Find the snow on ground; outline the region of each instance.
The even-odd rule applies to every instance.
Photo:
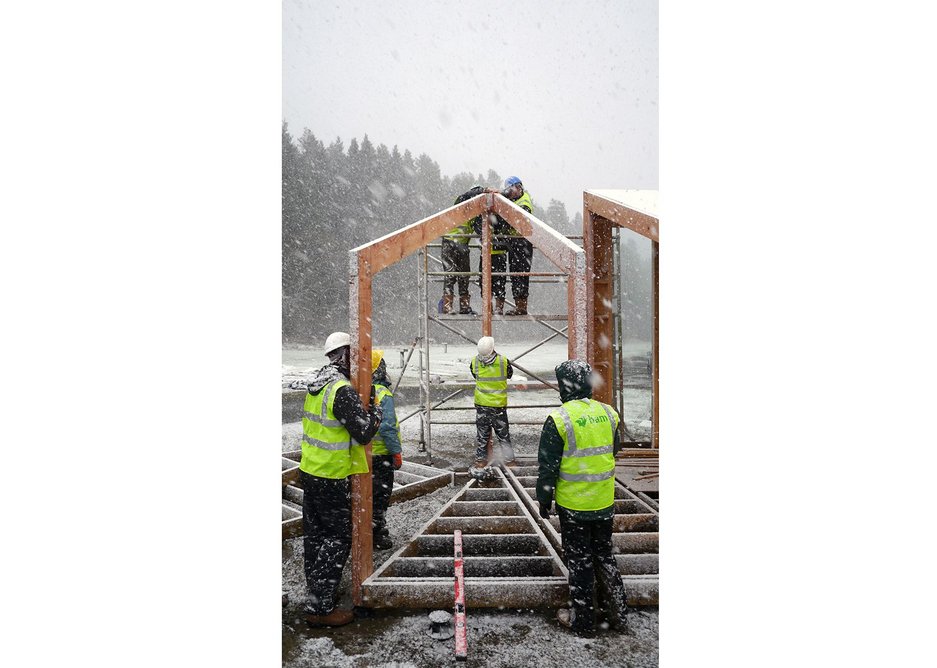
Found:
[[[437,666],[454,662],[453,641],[437,641],[429,637],[428,610],[379,611],[338,629],[310,629],[300,617],[305,588],[302,571],[302,537],[283,542],[283,589],[290,599],[283,611],[283,665],[292,668],[308,666],[379,666],[383,668]],[[656,609],[635,609],[629,617],[630,630],[624,635],[602,632],[592,639],[578,638],[557,625],[554,610],[473,611],[468,601],[468,666],[512,667],[532,665],[555,666],[658,666],[658,614]],[[463,472],[474,458],[474,414],[471,389],[445,405],[469,407],[466,411],[434,411],[430,449],[421,451],[419,414],[402,422],[401,429],[405,459]],[[510,408],[519,405],[560,403],[555,390],[521,390],[528,375],[518,369],[509,397],[509,416],[513,446],[519,456],[536,456],[541,426],[551,408]],[[375,552],[375,569],[405,541],[409,540],[458,490],[451,486],[387,509],[388,526],[395,544],[394,550]],[[434,403],[470,380],[467,365],[475,352],[474,345],[432,345],[431,352]],[[650,386],[639,378],[624,389],[624,420],[635,438],[650,438]],[[326,363],[318,348],[283,350],[283,374],[284,388]],[[554,366],[567,358],[565,343],[548,343],[518,360],[519,364],[552,383]],[[397,394],[399,419],[418,409],[417,372],[418,352],[414,354]],[[301,422],[283,423],[282,451],[300,448]],[[390,377],[396,381],[401,369],[399,348],[384,347]],[[350,607],[350,558],[343,573],[340,605]],[[625,356],[643,356],[650,349],[647,343],[637,342],[625,345]],[[534,343],[510,345],[497,349],[511,359]],[[471,424],[441,425],[435,421],[465,421]]]

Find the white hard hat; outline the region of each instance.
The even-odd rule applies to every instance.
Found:
[[[494,351],[494,339],[490,336],[485,336],[480,338],[477,345],[478,353],[481,357],[486,358]]]
[[[323,352],[326,356],[331,352],[345,346],[350,346],[350,337],[348,333],[344,332],[335,332],[330,334],[326,340]]]

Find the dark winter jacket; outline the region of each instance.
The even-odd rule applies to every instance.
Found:
[[[480,234],[481,224],[481,217],[477,216],[451,230],[447,234],[453,235]],[[484,193],[486,189],[482,186],[477,185],[456,198],[453,205],[456,205]],[[455,236],[457,237],[444,237],[445,240],[465,245],[469,244],[470,239],[463,237]]]
[[[336,393],[333,405],[333,412],[336,418],[348,431],[351,436],[357,443],[364,444],[369,442],[377,431],[381,420],[379,412],[373,404],[366,411],[356,391],[351,385],[341,387]],[[348,369],[334,364],[330,364],[323,367],[316,372],[307,384],[307,390],[310,394],[317,395],[330,383],[336,380],[349,379]]]
[[[559,476],[564,444],[552,416],[548,416],[543,426],[538,451],[538,478],[536,488],[537,499],[540,504],[547,506],[552,504],[556,482]],[[583,362],[572,361],[558,365],[556,369],[561,401],[565,403],[577,399],[592,399],[592,387],[590,377],[591,367]],[[606,520],[612,518],[614,513],[614,505],[607,508],[595,511],[583,511],[567,510],[574,518],[584,521]],[[621,448],[617,430],[614,437],[614,447],[615,453]]]
[[[379,432],[389,454],[402,454],[402,448],[398,432],[399,426],[397,420],[393,395],[391,394],[383,398],[381,403],[382,415]],[[385,362],[382,358],[378,367],[372,374],[372,382],[375,386],[380,385],[389,390],[392,384],[387,374]]]

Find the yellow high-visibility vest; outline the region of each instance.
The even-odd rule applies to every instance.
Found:
[[[476,377],[476,385],[474,395],[474,401],[476,405],[495,407],[505,407],[507,403],[507,359],[501,355],[497,355],[491,364],[486,365],[481,363],[476,355],[471,362],[473,372]]]
[[[619,420],[618,415],[611,406],[591,399],[576,399],[564,403],[559,409],[550,413],[564,446],[555,498],[558,505],[568,509],[580,511],[601,510],[614,504],[614,439]]]
[[[351,437],[348,431],[336,418],[333,411],[334,399],[339,388],[351,384],[348,380],[343,379],[330,382],[319,394],[306,393],[302,420],[303,434],[300,470],[318,477],[336,479],[347,477],[350,473],[351,463],[350,447]]]

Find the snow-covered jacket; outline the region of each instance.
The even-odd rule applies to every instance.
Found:
[[[346,428],[353,439],[358,443],[364,444],[369,442],[377,431],[380,425],[380,412],[373,405],[366,411],[357,393],[352,386],[346,385],[337,390],[333,406],[333,411],[336,419]],[[348,375],[332,363],[317,370],[307,384],[307,390],[310,394],[317,395],[328,385],[337,380],[348,380]]]

